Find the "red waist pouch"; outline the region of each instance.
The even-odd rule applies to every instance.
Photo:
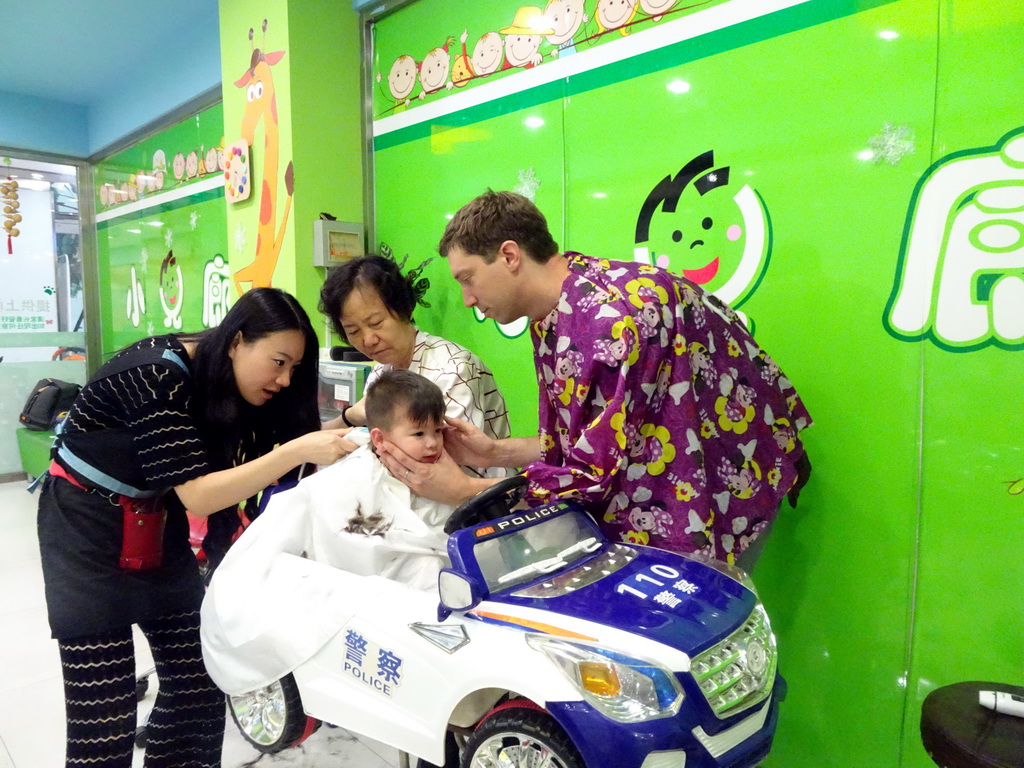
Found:
[[[162,549],[166,519],[166,513],[162,497],[139,499],[120,495],[118,500],[123,512],[123,540],[120,561],[121,568],[128,570],[148,570],[160,567],[162,560]]]

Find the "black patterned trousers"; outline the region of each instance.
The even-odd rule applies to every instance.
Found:
[[[159,689],[147,728],[145,768],[220,768],[225,723],[225,699],[208,675],[203,664],[199,632],[199,612],[179,614],[140,624],[153,653]],[[66,768],[131,768],[137,709],[135,655],[131,626],[108,634],[58,641],[63,670],[67,724]]]

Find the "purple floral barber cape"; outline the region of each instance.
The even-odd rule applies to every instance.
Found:
[[[595,515],[608,537],[685,553],[699,551],[731,563],[775,517],[781,500],[797,479],[795,463],[804,452],[797,434],[812,422],[796,391],[775,362],[758,346],[734,311],[693,283],[659,269],[634,263],[595,259],[568,252],[569,270],[557,308],[531,327],[541,394],[539,408],[542,460],[526,467],[531,504],[571,497],[578,499]]]

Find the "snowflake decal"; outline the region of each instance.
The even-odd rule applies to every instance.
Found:
[[[518,176],[519,182],[513,190],[516,193],[522,195],[534,203],[537,191],[541,183],[536,177],[533,168],[518,171]]]
[[[873,159],[876,164],[884,161],[894,166],[900,162],[903,157],[916,151],[916,146],[914,140],[914,135],[909,126],[896,126],[887,122],[880,133],[867,141],[874,155]]]
[[[240,253],[244,251],[247,241],[245,228],[240,222],[236,229],[234,238],[235,242],[235,247]]]
[[[173,243],[173,231],[169,228],[164,231],[164,241],[167,248],[171,250]]]
[[[197,212],[193,211],[190,216],[190,226],[192,230],[195,230],[197,227],[199,215]]]

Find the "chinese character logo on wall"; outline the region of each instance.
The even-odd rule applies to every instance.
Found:
[[[908,341],[927,339],[948,351],[967,352],[990,345],[1011,350],[1024,349],[1024,127],[1005,136],[995,146],[958,152],[937,161],[920,180],[910,203],[893,291],[883,320],[887,329],[895,337]]]

